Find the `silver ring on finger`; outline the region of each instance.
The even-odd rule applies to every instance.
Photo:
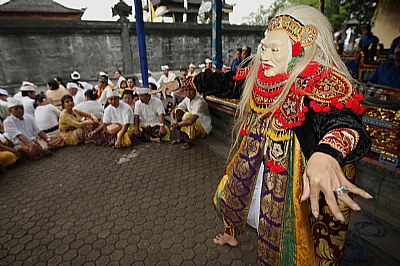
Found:
[[[334,189],[334,192],[336,196],[340,196],[344,194],[347,194],[349,191],[348,187],[344,185],[339,186],[338,188]]]

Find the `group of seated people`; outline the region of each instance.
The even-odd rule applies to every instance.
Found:
[[[350,54],[343,51],[344,39],[341,32],[336,32],[334,35],[334,43],[339,54],[341,55],[353,78],[361,82],[368,82],[382,86],[396,88],[400,88],[400,36],[394,38],[389,49],[384,51],[382,43],[379,43],[379,38],[372,33],[370,24],[365,24],[361,26],[362,32],[362,36],[354,47],[354,48],[349,44],[349,50],[352,51]]]
[[[388,56],[386,60],[376,64],[365,64],[362,57],[363,53],[361,50],[356,50],[354,53],[354,58],[350,60],[348,59],[344,61],[349,70],[353,78],[362,82],[368,82],[382,86],[394,88],[400,88],[400,44],[398,44]],[[368,69],[370,74],[368,75],[363,75],[362,70],[360,73],[361,68]],[[373,71],[369,70],[372,69]]]
[[[13,163],[22,156],[37,159],[41,158],[52,150],[58,149],[66,145],[76,145],[82,143],[92,143],[103,146],[110,146],[116,148],[129,147],[135,139],[150,142],[160,143],[164,141],[170,141],[170,130],[179,130],[180,137],[170,143],[175,144],[182,143],[182,149],[186,150],[192,147],[196,138],[207,136],[212,129],[210,116],[207,103],[193,88],[184,88],[185,98],[171,113],[171,125],[169,129],[165,124],[165,110],[162,101],[147,87],[136,87],[133,78],[126,80],[120,71],[116,71],[117,84],[114,86],[105,72],[101,72],[96,86],[80,80],[80,74],[75,71],[71,74],[72,81],[64,85],[59,77],[48,81],[46,93],[37,94],[38,88],[34,83],[24,81],[20,88],[20,92],[11,97],[6,90],[0,89],[0,151],[0,170]]]

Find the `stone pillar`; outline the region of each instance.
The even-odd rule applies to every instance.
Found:
[[[132,7],[126,4],[124,1],[120,0],[112,9],[113,16],[119,15],[118,21],[121,25],[121,42],[123,57],[123,71],[124,75],[131,75],[134,73],[133,66],[132,53],[130,44],[129,39],[129,21],[127,18],[132,12]]]
[[[129,75],[131,76],[134,72],[133,66],[132,53],[129,36],[129,23],[126,21],[122,22],[121,23],[121,43],[123,55],[123,63],[124,71],[123,71],[125,76]]]

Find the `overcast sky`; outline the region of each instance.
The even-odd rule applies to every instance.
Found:
[[[84,20],[117,20],[118,17],[112,18],[111,7],[120,1],[118,0],[54,0],[57,2],[65,6],[73,8],[87,8],[82,18]],[[250,12],[255,12],[260,5],[269,6],[274,0],[226,0],[227,3],[232,4],[236,4],[233,11],[230,15],[230,20],[231,24],[238,24],[242,23],[242,19],[250,14]],[[134,0],[123,0],[130,5],[134,6]],[[0,0],[0,5],[7,2],[10,0]]]

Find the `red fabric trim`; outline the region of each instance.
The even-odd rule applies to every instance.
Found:
[[[322,139],[319,144],[327,144],[334,148],[342,153],[343,157],[344,158],[352,152],[355,148],[358,142],[359,138],[359,134],[356,130],[347,128],[338,128],[332,130],[325,134],[325,135]]]

